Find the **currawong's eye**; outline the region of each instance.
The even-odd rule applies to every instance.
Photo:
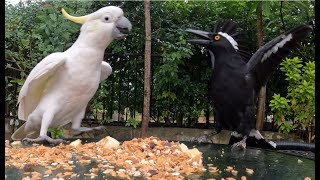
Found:
[[[218,41],[219,39],[220,41],[220,37],[221,36],[218,35],[214,36],[214,40]]]

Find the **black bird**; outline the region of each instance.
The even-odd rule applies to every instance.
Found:
[[[300,41],[304,39],[313,28],[308,25],[300,25],[284,33],[270,41],[256,51],[252,56],[238,40],[242,37],[237,30],[237,23],[230,21],[217,24],[212,32],[208,32],[190,29],[185,30],[201,38],[188,40],[192,44],[197,44],[206,47],[210,55],[213,70],[209,85],[209,99],[213,105],[215,111],[213,116],[218,124],[218,133],[223,129],[235,131],[231,135],[242,139],[240,142],[233,144],[232,150],[240,148],[244,149],[246,146],[246,141],[248,137],[254,137],[259,141],[264,139],[260,133],[255,128],[255,107],[257,100],[257,95],[261,87],[266,84],[269,77],[276,68],[289,53],[292,48],[298,46]],[[267,143],[274,147],[276,145],[271,142]]]

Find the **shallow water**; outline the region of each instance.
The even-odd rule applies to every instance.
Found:
[[[206,169],[208,169],[207,164],[211,164],[221,170],[221,173],[216,175],[212,174],[208,171],[203,172],[201,175],[194,175],[186,177],[186,179],[206,179],[213,178],[218,179],[232,177],[239,179],[243,176],[246,176],[248,180],[270,180],[302,180],[307,176],[314,180],[315,178],[315,162],[316,161],[269,150],[253,149],[249,148],[242,152],[232,153],[229,145],[206,144],[202,144],[186,142],[182,142],[190,148],[195,147],[199,149],[199,151],[203,153],[203,164]],[[92,167],[96,167],[96,163],[92,162],[90,165],[84,166],[77,164],[73,172],[81,175],[75,179],[92,179],[90,176],[84,176]],[[6,168],[5,171],[8,180],[12,180],[21,179],[27,175],[23,175],[23,170],[19,170],[15,168]],[[118,179],[107,175],[100,172],[97,177],[93,178],[94,179]],[[226,171],[227,166],[231,166],[238,171],[237,176],[233,176],[230,172]],[[56,171],[50,176],[41,179],[52,179],[58,173],[63,171]],[[254,173],[251,176],[246,173],[246,168],[253,169]],[[39,167],[34,169],[40,173],[46,170],[43,168]],[[302,163],[298,163],[298,159],[302,161]],[[134,178],[138,180],[143,178]]]
[[[230,147],[226,145],[206,144],[199,144],[195,146],[203,153],[203,164],[207,169],[207,164],[212,164],[216,167],[222,171],[220,175],[216,175],[210,174],[207,170],[201,177],[201,179],[213,178],[220,179],[222,178],[233,177],[239,180],[242,175],[246,176],[248,180],[251,179],[257,180],[262,179],[269,180],[302,180],[307,176],[311,178],[311,179],[315,179],[315,161],[299,157],[276,152],[276,151],[256,149],[247,148],[244,152],[240,153],[232,153]],[[227,166],[231,166],[238,171],[237,176],[233,176],[230,172],[226,171]],[[249,176],[246,172],[246,167],[254,170],[253,175]],[[192,144],[185,143],[189,146],[188,147],[192,146]],[[298,163],[298,159],[302,161],[302,163]],[[221,158],[222,151],[224,151],[223,155]],[[209,156],[211,160],[208,159]]]

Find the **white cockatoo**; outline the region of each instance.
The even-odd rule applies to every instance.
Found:
[[[12,135],[12,140],[21,140],[33,143],[34,142],[40,143],[46,141],[50,143],[60,143],[65,141],[61,139],[53,139],[47,136],[48,127],[61,127],[71,122],[71,127],[74,133],[77,134],[94,130],[99,130],[103,127],[89,128],[80,126],[85,113],[86,106],[97,90],[100,82],[107,78],[112,73],[112,69],[109,63],[103,61],[105,49],[115,39],[123,39],[127,36],[126,32],[130,32],[132,26],[129,20],[124,17],[122,9],[115,6],[108,6],[86,16],[76,17],[70,15],[62,8],[62,13],[65,18],[77,23],[82,24],[80,34],[78,38],[72,46],[64,52],[57,52],[49,55],[36,65],[30,73],[22,87],[19,94],[18,101],[19,105],[18,114],[19,119],[27,121]]]

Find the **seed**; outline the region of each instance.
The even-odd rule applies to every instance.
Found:
[[[149,146],[152,150],[156,145],[154,142],[150,142],[149,145]]]
[[[247,180],[246,176],[242,176],[241,179],[242,180]]]
[[[252,175],[254,173],[253,169],[246,168],[246,171],[248,175]]]
[[[171,174],[174,176],[179,176],[181,174],[178,172],[176,172]]]
[[[234,170],[231,170],[231,173],[235,176],[237,176],[238,171]]]
[[[24,168],[23,168],[25,172],[29,172],[33,171],[33,164],[29,163],[28,163],[26,164],[25,164]]]
[[[152,176],[158,174],[157,170],[149,170],[148,173],[149,176]]]

